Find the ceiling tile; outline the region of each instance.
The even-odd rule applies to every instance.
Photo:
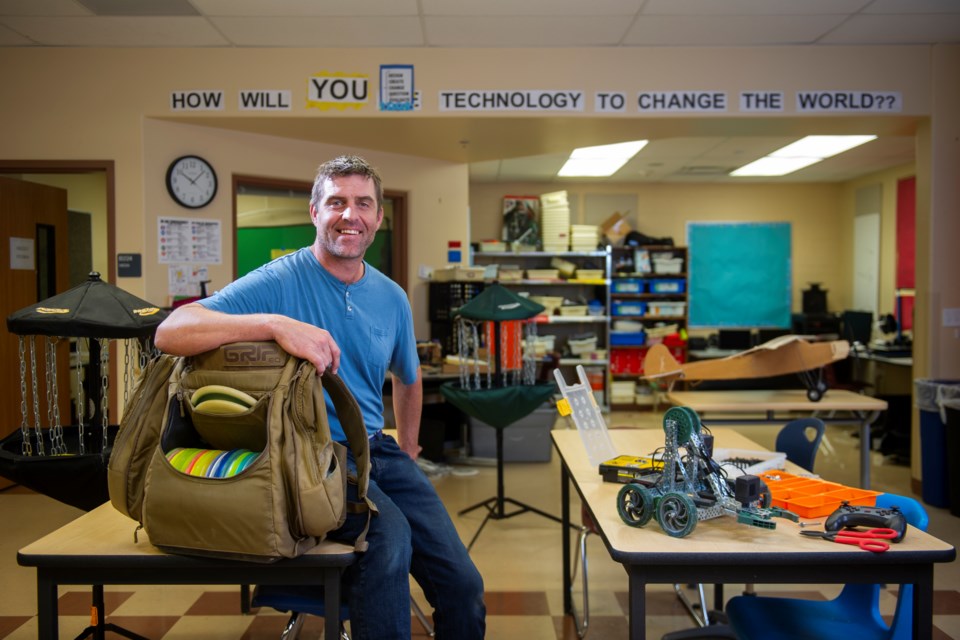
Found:
[[[857,12],[870,3],[870,0],[722,0],[649,0],[642,10],[642,15],[678,15],[711,16],[723,15],[738,16],[756,16],[763,15],[790,16],[820,14],[843,14]]]
[[[128,0],[76,0],[82,5],[98,16],[196,16],[200,14],[188,0],[139,0],[135,3]]]
[[[819,41],[824,44],[885,44],[890,43],[903,44],[952,43],[960,42],[960,14],[952,14],[936,15],[932,14],[914,15],[904,14],[900,15],[862,15],[854,16]]]
[[[92,15],[92,13],[73,0],[0,0],[0,16],[16,15],[23,16],[79,16]]]
[[[525,0],[521,3],[514,0],[487,0],[480,2],[473,0],[421,0],[424,15],[431,16],[607,16],[611,15],[624,16],[633,16],[638,12],[642,4],[642,0],[594,0],[587,2],[580,0]]]
[[[54,18],[13,17],[4,19],[5,24],[44,45],[55,46],[220,46],[228,44],[216,30],[212,28],[204,18],[178,17],[58,17]]]
[[[339,0],[271,0],[267,2],[260,0],[190,0],[204,14],[212,16],[272,16],[276,17],[287,16],[387,16],[418,15],[417,0],[353,0],[346,2]]]
[[[641,16],[633,25],[624,40],[625,44],[634,45],[679,46],[740,46],[801,44],[814,42],[842,21],[844,17],[837,15],[816,15],[812,16],[793,16],[788,19],[776,16],[735,17],[731,16]]]
[[[915,14],[936,13],[948,14],[953,13],[960,13],[960,3],[955,0],[875,0],[861,13],[870,14],[880,14],[903,13]]]
[[[0,24],[0,46],[18,46],[34,44],[31,40],[8,28]],[[2,18],[0,18],[0,23],[2,23]]]
[[[469,164],[469,180],[472,182],[494,182],[498,179],[500,162],[498,159],[492,161],[488,161],[473,163]]]
[[[625,23],[621,17],[560,17],[556,16],[534,17],[519,16],[510,18],[474,17],[428,17],[424,19],[428,42],[431,46],[500,47],[598,46],[609,46],[619,44],[624,33]]]
[[[232,43],[242,46],[314,47],[374,47],[419,46],[424,43],[418,17],[265,17],[261,18],[239,17],[217,17],[209,19]]]

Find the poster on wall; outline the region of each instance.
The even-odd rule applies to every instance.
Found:
[[[503,221],[501,238],[503,241],[531,245],[536,245],[539,237],[539,231],[538,222],[540,210],[540,200],[538,196],[518,196],[508,195],[503,198]]]
[[[194,298],[201,296],[202,290],[201,282],[209,282],[207,266],[181,264],[179,265],[169,265],[168,270],[168,293],[174,299],[187,297]]]
[[[158,259],[161,264],[195,263],[218,264],[222,263],[221,239],[221,223],[216,220],[183,218],[162,217],[158,218]]]

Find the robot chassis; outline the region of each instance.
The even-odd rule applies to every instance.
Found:
[[[736,517],[738,523],[768,529],[777,528],[773,517],[782,517],[797,522],[799,518],[796,513],[770,506],[770,493],[757,476],[738,476],[733,492],[723,476],[719,466],[712,458],[712,435],[708,447],[701,432],[701,423],[698,414],[688,407],[671,407],[664,415],[665,445],[661,460],[663,464],[661,472],[644,476],[622,487],[617,497],[617,511],[624,523],[640,528],[654,518],[665,532],[672,537],[685,537],[692,533],[698,521],[725,516]],[[680,456],[680,448],[686,449],[686,456]]]

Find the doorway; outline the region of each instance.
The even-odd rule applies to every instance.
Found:
[[[308,182],[243,175],[233,175],[233,198],[234,278],[237,278],[282,255],[313,243],[316,232],[309,219],[309,202],[312,184]],[[407,241],[406,229],[407,193],[398,191],[385,190],[383,194],[384,221],[365,257],[366,261],[396,282],[406,291]]]

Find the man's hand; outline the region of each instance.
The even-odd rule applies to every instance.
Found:
[[[284,318],[277,322],[273,332],[275,341],[289,354],[307,360],[312,363],[321,375],[328,367],[332,373],[336,374],[339,368],[341,350],[329,332],[309,324],[288,318]]]

